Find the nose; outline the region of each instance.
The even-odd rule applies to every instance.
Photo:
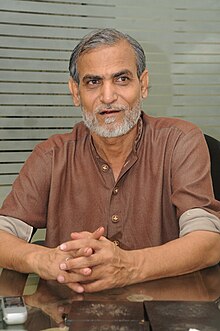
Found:
[[[110,82],[106,82],[104,83],[103,83],[100,94],[100,100],[101,102],[106,104],[110,104],[116,101],[118,97],[114,85]]]

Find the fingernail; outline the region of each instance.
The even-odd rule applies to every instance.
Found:
[[[65,263],[61,263],[60,266],[61,271],[62,270],[66,270],[66,264]]]
[[[60,247],[61,250],[65,250],[67,248],[66,244],[61,244]]]
[[[57,280],[58,282],[63,283],[65,280],[63,276],[62,275],[58,275]]]
[[[83,293],[84,292],[84,288],[82,286],[78,286],[76,290],[77,293]]]
[[[83,273],[85,274],[83,275],[90,275],[91,273],[91,269],[89,268],[85,268]]]

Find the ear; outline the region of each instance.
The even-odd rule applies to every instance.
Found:
[[[146,98],[148,95],[148,86],[149,82],[148,71],[145,69],[143,73],[141,75],[140,80],[141,88],[141,92],[142,98]]]
[[[69,89],[73,99],[73,103],[76,107],[80,106],[80,100],[79,87],[78,83],[74,81],[72,77],[70,77],[68,85],[69,87]]]

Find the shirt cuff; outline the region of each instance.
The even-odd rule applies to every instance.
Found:
[[[0,229],[18,237],[26,241],[30,241],[32,235],[33,229],[33,227],[22,221],[16,218],[7,216],[1,216],[0,214]]]
[[[178,235],[181,237],[191,232],[196,231],[209,231],[213,232],[220,233],[220,219],[216,216],[200,208],[195,208],[187,211],[183,213],[179,219],[180,234]]]

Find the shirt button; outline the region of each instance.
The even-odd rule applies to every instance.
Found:
[[[120,242],[118,240],[114,240],[113,243],[117,246],[119,246]]]
[[[102,166],[102,170],[103,172],[107,172],[109,168],[110,167],[106,164],[103,164]]]
[[[115,223],[119,222],[119,218],[118,215],[113,215],[112,218],[111,218],[113,223]]]
[[[118,187],[115,187],[113,191],[113,194],[117,195],[116,194],[118,193],[119,189]]]

